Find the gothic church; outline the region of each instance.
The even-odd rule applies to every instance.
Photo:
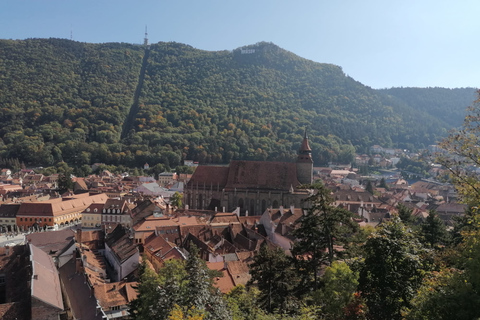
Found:
[[[313,177],[313,161],[307,135],[305,132],[296,163],[283,162],[249,161],[233,160],[226,166],[218,166],[202,165],[197,168],[184,190],[184,197],[185,203],[191,209],[205,209],[231,212],[239,207],[242,215],[260,215],[269,207],[277,208],[281,206],[288,207],[293,206],[302,208],[302,200],[308,196],[307,190],[297,188],[303,184],[311,184]]]

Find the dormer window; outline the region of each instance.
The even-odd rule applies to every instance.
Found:
[[[95,214],[98,210],[96,207],[94,210]]]
[[[87,207],[86,212],[90,212],[90,208],[88,208]]]

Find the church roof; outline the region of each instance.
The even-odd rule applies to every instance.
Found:
[[[229,167],[227,166],[198,166],[195,171],[188,183],[189,186],[194,187],[197,183],[199,187],[207,186],[211,186],[214,188],[218,187],[223,190],[227,182]]]
[[[300,183],[297,178],[296,169],[296,164],[287,162],[275,162],[253,161],[232,161],[230,164],[226,189],[258,189],[289,190],[293,186],[295,189]]]

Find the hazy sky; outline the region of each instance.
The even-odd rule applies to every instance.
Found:
[[[50,38],[70,38],[72,33],[74,41],[99,43],[104,42],[142,43],[146,24],[150,42],[173,41],[188,44],[198,49],[211,50],[229,50],[262,41],[271,42],[302,57],[318,62],[340,65],[345,73],[364,84],[378,89],[395,86],[436,87],[480,87],[479,35],[480,27],[480,1],[405,0],[401,1],[371,0],[171,0],[0,0],[0,39]]]

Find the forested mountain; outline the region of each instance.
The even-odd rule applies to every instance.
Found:
[[[433,88],[413,88],[409,87],[401,88],[382,89],[378,91],[399,99],[414,109],[421,110],[444,121],[448,126],[455,127],[459,127],[462,123],[466,114],[465,109],[477,98],[475,88],[458,88],[452,89],[435,87]]]
[[[304,129],[308,129],[316,165],[331,161],[350,161],[355,150],[365,152],[371,144],[412,148],[419,148],[434,142],[455,124],[450,120],[465,110],[465,100],[472,99],[471,90],[442,92],[438,99],[435,92],[426,90],[428,97],[424,100],[419,92],[410,100],[392,90],[378,91],[365,86],[344,74],[339,66],[318,63],[301,58],[270,43],[260,43],[230,51],[208,52],[178,43],[156,43],[147,48],[124,43],[90,44],[58,39],[30,39],[22,41],[0,40],[0,155],[2,159],[17,158],[29,165],[49,166],[63,160],[73,166],[98,162],[136,167],[148,162],[151,166],[160,163],[173,168],[186,158],[206,163],[225,163],[232,159],[261,160],[292,160],[299,146]],[[420,101],[433,101],[431,108],[424,107]],[[445,100],[452,101],[447,108]]]

